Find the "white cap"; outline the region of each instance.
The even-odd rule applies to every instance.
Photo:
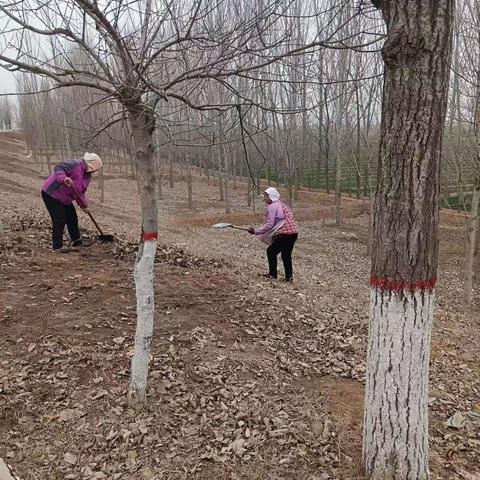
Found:
[[[98,170],[102,168],[103,164],[102,160],[101,159],[97,154],[93,153],[88,153],[88,152],[82,157],[85,162],[87,166],[87,172],[93,172]]]
[[[265,192],[273,202],[274,202],[280,199],[280,194],[277,189],[273,187],[270,187],[266,189]]]

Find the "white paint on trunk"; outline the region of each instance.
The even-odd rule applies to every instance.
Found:
[[[134,355],[132,359],[131,370],[131,377],[128,396],[131,405],[145,400],[150,358],[150,346],[153,333],[154,309],[153,270],[157,245],[157,241],[149,241],[144,242],[140,247],[135,265],[134,277],[136,289],[137,309],[137,319]]]
[[[0,458],[0,480],[20,480],[19,478],[13,475],[10,469],[4,461]]]
[[[368,348],[364,426],[363,460],[367,477],[371,480],[424,480],[429,478],[428,461],[428,387],[431,329],[433,314],[434,292],[428,291],[404,292],[398,293],[372,288]]]

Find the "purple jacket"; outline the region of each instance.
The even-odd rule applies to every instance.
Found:
[[[54,171],[45,181],[42,186],[42,190],[65,205],[71,205],[74,199],[82,208],[87,206],[85,194],[91,180],[90,175],[86,175],[86,163],[82,160],[68,160],[55,166]],[[67,177],[71,178],[76,189],[80,196],[80,200],[76,199],[72,188],[63,183]]]
[[[285,215],[283,212],[281,199],[273,202],[266,207],[265,216],[265,223],[259,227],[254,229],[255,235],[261,235],[271,230],[281,221],[285,220]]]

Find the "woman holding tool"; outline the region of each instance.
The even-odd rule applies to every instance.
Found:
[[[298,237],[299,229],[294,219],[292,209],[280,200],[280,194],[277,189],[273,187],[268,187],[264,193],[264,201],[267,206],[265,215],[266,219],[264,224],[257,228],[250,227],[248,231],[252,234],[258,236],[261,240],[270,245],[267,249],[267,254],[269,269],[269,273],[263,276],[268,278],[277,279],[277,257],[280,252],[285,271],[285,282],[293,282],[292,256],[291,256],[295,243]]]
[[[53,251],[61,253],[69,253],[71,249],[63,245],[63,233],[66,224],[73,247],[83,247],[91,245],[91,241],[83,240],[79,231],[77,214],[73,203],[74,199],[82,209],[88,212],[85,193],[90,183],[92,173],[101,169],[103,165],[100,157],[94,153],[86,153],[82,160],[70,160],[56,165],[53,172],[42,185],[42,197],[52,221],[52,245]]]

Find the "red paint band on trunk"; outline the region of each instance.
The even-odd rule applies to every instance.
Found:
[[[435,288],[437,280],[436,278],[418,281],[411,282],[405,281],[394,281],[383,279],[378,279],[372,274],[370,278],[370,283],[371,287],[378,288],[382,290],[390,291],[394,292],[407,291],[431,290]]]
[[[158,233],[143,233],[142,237],[144,241],[154,240],[158,239]]]

